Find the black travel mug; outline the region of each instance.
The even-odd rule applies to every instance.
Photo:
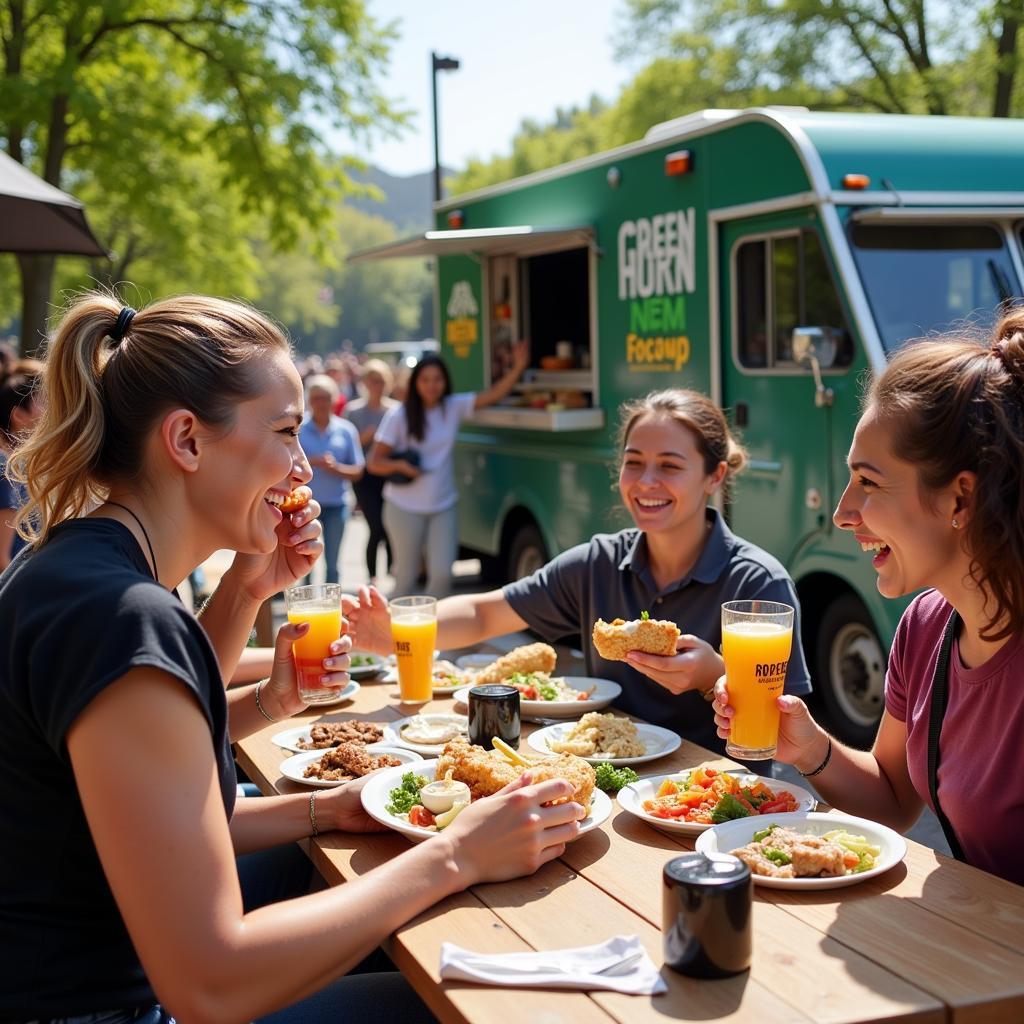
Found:
[[[663,870],[663,945],[666,964],[682,974],[700,978],[719,978],[736,974],[750,968],[752,947],[752,881],[750,869],[739,859],[729,854],[692,852],[679,856],[666,863]]]
[[[516,687],[503,684],[484,684],[471,688],[468,695],[468,737],[470,743],[488,749],[493,747],[492,738],[498,737],[514,749],[518,749],[520,738],[520,693]]]

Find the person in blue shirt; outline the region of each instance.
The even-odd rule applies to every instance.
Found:
[[[328,375],[314,375],[307,380],[306,388],[308,412],[300,427],[299,439],[314,473],[310,487],[321,508],[320,522],[323,528],[324,556],[326,560],[326,583],[339,583],[338,560],[345,527],[351,509],[352,483],[363,477],[365,461],[358,432],[353,424],[331,412],[339,387]]]
[[[13,450],[21,433],[30,429],[41,415],[42,407],[37,398],[38,373],[13,373],[0,387],[0,572],[4,569],[23,546],[25,542],[15,529],[14,522],[15,513],[28,501],[24,485],[6,476],[7,457]]]

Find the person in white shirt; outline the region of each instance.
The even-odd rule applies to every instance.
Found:
[[[460,424],[476,410],[497,403],[511,391],[529,362],[528,344],[522,340],[515,346],[513,363],[508,372],[486,391],[453,394],[448,370],[442,358],[429,353],[414,367],[403,403],[387,412],[378,430],[366,464],[369,472],[389,478],[384,488],[384,523],[393,548],[394,597],[417,592],[417,582],[424,557],[427,565],[427,592],[440,598],[451,592],[451,568],[457,553],[457,492],[454,479],[453,448]]]

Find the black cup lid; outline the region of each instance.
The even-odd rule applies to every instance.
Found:
[[[472,687],[468,694],[472,696],[486,698],[503,698],[520,694],[516,687],[505,684],[483,684],[481,685]]]
[[[734,883],[750,876],[750,868],[738,858],[730,854],[714,852],[706,853],[694,851],[674,858],[665,864],[664,872],[667,877],[679,883],[695,883],[709,885]]]

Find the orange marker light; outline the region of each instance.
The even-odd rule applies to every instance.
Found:
[[[464,224],[464,214],[462,209],[450,211],[447,215],[447,224],[450,229],[461,229]]]
[[[866,175],[857,173],[847,173],[842,180],[842,184],[845,189],[854,190],[860,190],[867,189],[871,183],[870,177]]]
[[[686,174],[693,169],[693,158],[689,149],[668,154],[665,159],[665,172],[666,176],[678,176]]]

